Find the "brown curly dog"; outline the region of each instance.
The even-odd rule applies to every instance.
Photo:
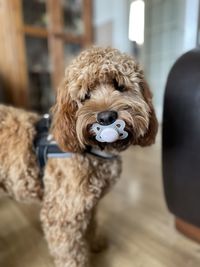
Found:
[[[79,55],[66,70],[64,80],[58,89],[56,103],[52,110],[52,121],[51,134],[63,151],[74,152],[70,158],[49,158],[46,164],[43,179],[44,186],[42,189],[39,177],[39,169],[33,145],[36,134],[36,124],[40,117],[36,114],[13,108],[0,105],[0,194],[6,194],[19,201],[25,201],[40,200],[42,205],[41,214],[41,219],[45,235],[50,251],[53,256],[57,267],[82,267],[89,266],[91,249],[96,247],[96,231],[94,215],[99,200],[112,186],[117,180],[121,171],[121,161],[118,153],[132,145],[146,146],[153,144],[157,131],[157,122],[152,104],[152,96],[144,79],[143,72],[135,61],[127,55],[120,53],[117,49],[92,47]],[[86,152],[89,146],[108,155],[112,155],[109,159]]]

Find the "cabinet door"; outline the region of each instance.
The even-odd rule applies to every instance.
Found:
[[[27,63],[27,70],[29,82],[28,94],[30,99],[29,104],[30,108],[42,112],[47,112],[53,103],[55,98],[55,90],[58,86],[64,74],[64,69],[88,42],[88,33],[90,30],[85,31],[88,26],[88,16],[91,17],[90,10],[88,7],[88,3],[92,0],[21,0],[22,6],[23,29],[25,38],[25,47]]]
[[[36,110],[42,113],[47,112],[53,103],[54,101],[54,91],[52,87],[52,78],[51,80],[52,72],[52,68],[50,51],[48,45],[48,26],[49,26],[47,5],[46,0],[22,0],[22,14],[24,26],[24,31],[25,49],[27,65],[27,72],[29,83],[28,89],[29,105],[29,109]]]

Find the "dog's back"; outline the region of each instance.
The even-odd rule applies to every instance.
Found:
[[[14,197],[18,200],[37,198],[40,190],[39,188],[38,169],[33,149],[33,141],[36,134],[34,124],[38,119],[38,115],[34,113],[24,111],[24,110],[2,105],[0,105],[0,192],[9,193],[9,195]]]

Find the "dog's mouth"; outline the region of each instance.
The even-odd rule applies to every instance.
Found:
[[[121,151],[122,150],[126,149],[132,142],[134,138],[133,134],[133,130],[131,126],[127,124],[124,120],[116,120],[115,122],[109,125],[105,126],[103,126],[95,122],[95,123],[88,125],[87,130],[89,134],[89,141],[90,145],[98,146],[101,149],[116,149]]]
[[[123,120],[117,119],[119,120],[116,120],[112,123],[108,125],[102,125],[98,123],[95,123],[91,126],[90,131],[94,134],[95,138],[98,142],[105,143],[112,143],[117,141],[118,140],[122,140],[127,138],[128,137],[128,133],[125,129],[125,124],[124,120]]]
[[[98,148],[102,150],[112,151],[114,150],[121,151],[127,149],[131,145],[136,142],[138,135],[138,129],[131,113],[126,111],[124,112],[118,112],[118,116],[115,120],[110,123],[101,123],[101,121],[97,119],[96,113],[88,113],[90,112],[85,113],[85,110],[81,110],[77,115],[76,128],[77,136],[81,146],[84,148],[90,146]]]

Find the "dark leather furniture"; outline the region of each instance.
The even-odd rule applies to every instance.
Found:
[[[167,204],[170,211],[178,218],[177,225],[180,226],[180,222],[189,227],[193,227],[190,231],[198,231],[198,227],[200,227],[200,49],[195,49],[185,54],[178,59],[170,71],[167,82],[164,99],[163,125],[162,138],[162,162],[163,172],[164,190]]]

